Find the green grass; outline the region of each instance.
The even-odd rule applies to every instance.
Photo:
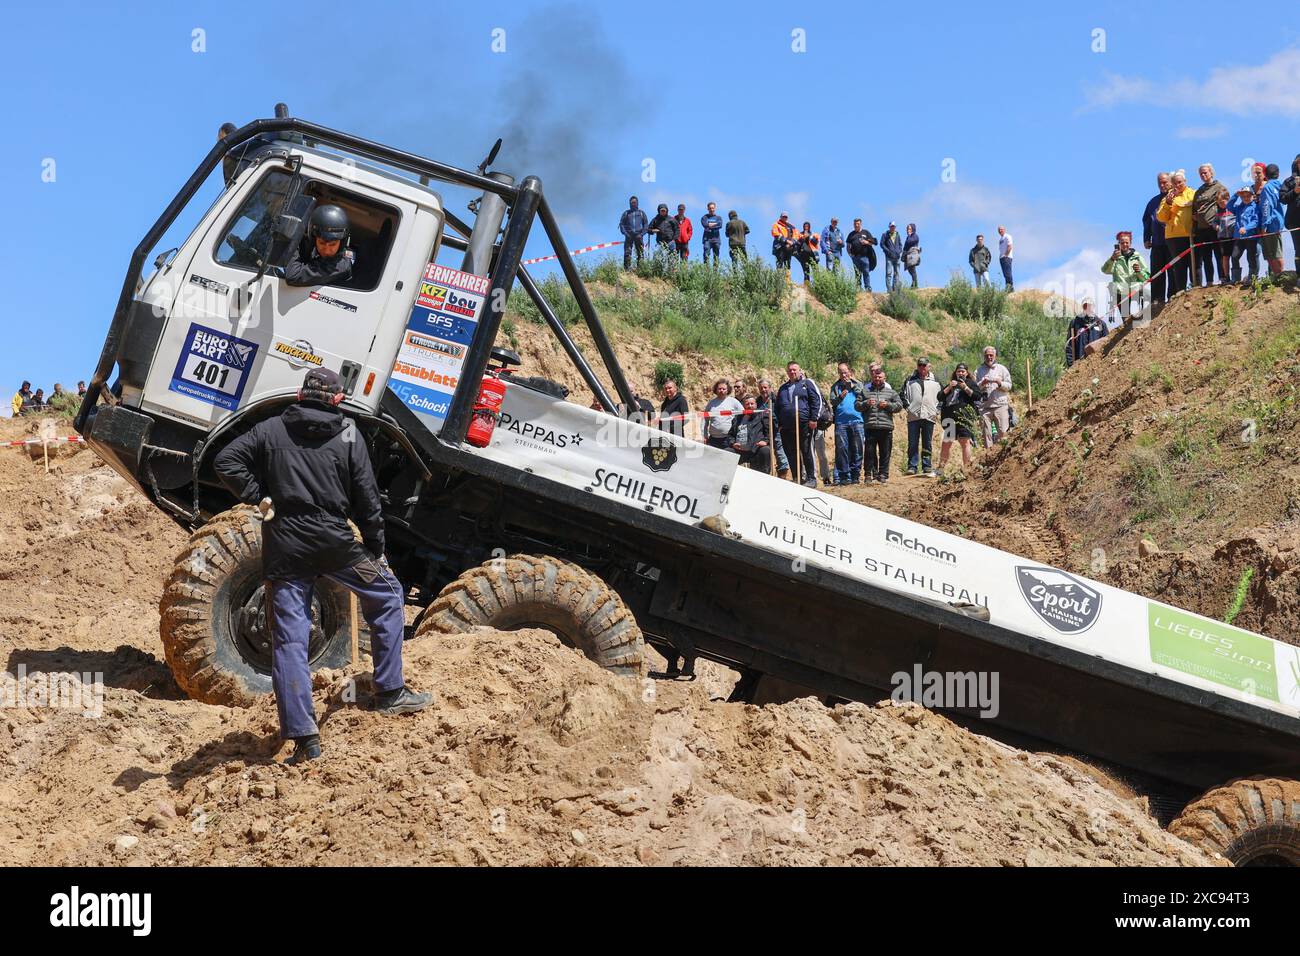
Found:
[[[664,383],[669,380],[676,382],[680,390],[684,390],[687,386],[683,366],[678,362],[670,360],[661,360],[656,363],[653,376],[654,382],[654,389],[656,394],[662,392]]]
[[[1123,472],[1123,479],[1136,522],[1177,516],[1185,509],[1190,499],[1190,491],[1171,471],[1162,454],[1155,449],[1139,447],[1132,450]]]
[[[1248,594],[1249,587],[1255,571],[1255,567],[1246,567],[1243,572],[1238,582],[1223,618],[1224,623],[1231,625],[1243,608]]]
[[[985,322],[996,320],[1008,311],[1009,295],[1004,289],[986,285],[976,289],[962,276],[954,275],[946,287],[938,291],[931,300],[931,307],[945,312],[957,319],[966,321]]]
[[[856,308],[858,292],[856,282],[852,274],[846,269],[819,269],[814,272],[811,284],[811,290],[818,300],[832,313],[846,316]]]

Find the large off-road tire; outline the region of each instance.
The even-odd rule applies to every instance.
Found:
[[[166,585],[160,607],[160,635],[168,665],[178,685],[191,698],[208,703],[242,706],[271,691],[271,645],[264,603],[261,521],[252,507],[239,506],[215,517],[195,532],[177,558]],[[342,666],[351,660],[351,610],[348,590],[321,578],[314,589],[308,659],[313,669]]]
[[[572,563],[548,556],[515,555],[493,560],[468,570],[444,588],[422,616],[415,636],[442,633],[462,633],[480,625],[505,631],[533,627],[545,628],[607,670],[625,676],[641,676],[644,662],[644,639],[638,624],[618,594],[597,576]]]
[[[1282,778],[1252,778],[1239,780],[1210,791],[1187,806],[1169,827],[1171,833],[1209,852],[1218,853],[1237,866],[1300,866],[1300,782]]]

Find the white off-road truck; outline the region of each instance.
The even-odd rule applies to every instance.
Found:
[[[162,641],[177,684],[199,700],[238,704],[270,690],[270,656],[260,568],[261,524],[254,510],[237,504],[213,473],[213,457],[233,437],[292,402],[307,367],[337,370],[347,387],[343,408],[370,453],[386,506],[388,559],[419,612],[415,637],[475,627],[543,626],[595,661],[621,674],[642,675],[645,641],[688,663],[701,656],[739,671],[736,701],[806,693],[827,701],[874,701],[905,693],[980,731],[1022,746],[1079,755],[1122,775],[1179,834],[1238,863],[1300,863],[1300,648],[741,467],[736,456],[617,415],[637,406],[537,180],[487,172],[460,169],[276,112],[219,140],[135,249],[101,356],[75,425],[103,458],[192,534],[167,583],[161,610]],[[493,346],[517,278],[605,411],[566,401],[559,386],[510,373],[519,358]],[[280,276],[314,208],[324,202],[344,208],[351,223],[352,275],[341,285],[293,288]],[[540,222],[595,342],[605,377],[596,375],[521,262],[525,241]],[[324,583],[315,590],[310,656],[314,667],[338,666],[351,655],[347,596]],[[178,247],[158,255],[147,278],[143,265],[184,213],[198,214],[206,189],[217,194]],[[470,191],[473,226],[453,215],[433,186]],[[997,676],[996,700],[975,693],[981,679]]]

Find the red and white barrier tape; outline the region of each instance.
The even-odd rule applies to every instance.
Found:
[[[46,440],[38,438],[0,443],[0,447],[16,447],[34,445],[64,443],[84,443],[85,439],[81,436],[68,436],[64,437],[58,437]]]
[[[590,246],[574,250],[570,250],[569,255],[577,255],[592,251],[623,245],[623,240],[619,240]],[[558,259],[559,255],[550,255],[522,261],[520,265],[528,265],[546,261]]]

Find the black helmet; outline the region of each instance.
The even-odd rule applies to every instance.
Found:
[[[349,222],[346,212],[338,206],[333,204],[317,207],[311,215],[309,235],[313,238],[321,238],[327,241],[344,240],[347,236],[349,228]]]

